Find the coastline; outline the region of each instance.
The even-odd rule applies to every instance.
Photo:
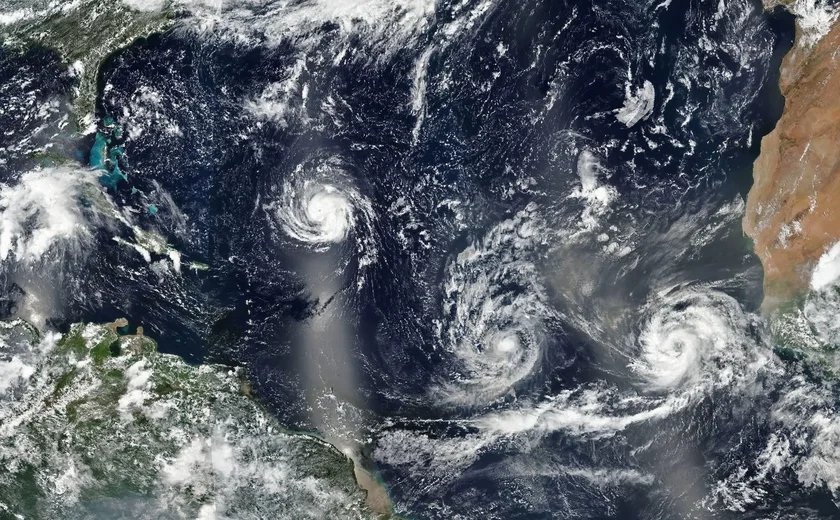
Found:
[[[68,72],[78,80],[69,101],[78,132],[82,134],[95,132],[95,105],[98,94],[98,81],[101,67],[110,57],[141,39],[164,32],[173,26],[173,13],[169,10],[146,12],[123,8],[119,0],[93,0],[84,2],[74,11],[57,16],[53,13],[27,12],[18,17],[10,16],[7,23],[0,25],[0,45],[17,52],[24,52],[33,46],[38,46],[55,52]],[[393,504],[381,479],[366,469],[359,458],[345,454],[352,463],[357,486],[367,494],[366,505],[382,519],[401,519],[394,513]],[[340,447],[314,432],[293,432],[289,432],[314,438],[343,453]],[[123,318],[106,325],[116,334],[116,328],[128,326]],[[252,399],[247,381],[242,382],[243,394]],[[124,337],[142,337],[142,327],[137,334]],[[78,41],[85,41],[85,45],[77,46]]]
[[[366,493],[365,505],[382,520],[406,520],[395,513],[394,506],[384,482],[378,476],[367,469],[357,453],[347,453],[355,450],[344,450],[336,443],[332,442],[317,432],[286,429],[288,434],[305,436],[328,445],[337,452],[345,456],[353,464],[353,474],[358,488]],[[127,333],[129,323],[126,318],[119,318],[112,322],[103,325],[116,336],[129,343],[148,339],[144,334],[142,326],[138,326],[134,334]],[[243,376],[241,380],[239,393],[244,397],[251,400],[264,410],[266,414],[273,416],[273,414],[258,397],[252,394],[250,381]]]
[[[12,460],[22,464],[0,478],[5,487],[0,496],[0,513],[6,503],[24,506],[16,493],[32,489],[42,490],[41,483],[27,480],[28,470],[44,477],[43,506],[56,514],[77,504],[54,501],[66,491],[58,484],[51,488],[49,479],[61,474],[65,459],[54,456],[56,430],[85,441],[68,449],[81,470],[101,474],[102,479],[79,484],[77,491],[95,497],[103,493],[116,499],[131,491],[186,508],[194,506],[215,512],[216,489],[202,485],[201,479],[215,474],[236,475],[232,463],[243,469],[238,480],[248,480],[265,470],[268,480],[249,483],[267,491],[266,508],[276,498],[282,508],[290,507],[283,495],[276,495],[277,470],[287,481],[287,490],[297,490],[294,483],[306,480],[298,507],[312,507],[305,500],[329,499],[325,507],[332,511],[356,511],[356,518],[399,520],[383,482],[363,466],[363,456],[352,450],[343,450],[316,432],[296,431],[284,427],[258,397],[252,394],[243,370],[214,364],[188,365],[178,356],[159,352],[156,341],[138,327],[130,333],[128,319],[122,318],[103,324],[73,324],[65,334],[44,332],[22,319],[1,322],[3,337],[27,342],[32,348],[45,342],[50,345],[32,370],[33,380],[18,408],[4,410],[16,413],[0,429],[0,460],[9,463],[10,438],[28,439],[36,459]],[[266,466],[253,467],[248,460],[256,451],[271,450]],[[222,498],[233,500],[239,487],[219,489]],[[119,461],[134,460],[126,468]],[[91,457],[91,448],[100,455]],[[99,443],[107,443],[107,451]]]
[[[840,17],[835,7],[833,23],[815,28],[813,22],[803,18],[802,2],[786,0],[764,3],[765,10],[781,6],[796,16],[796,41],[781,64],[779,87],[785,99],[784,110],[774,129],[762,138],[760,153],[753,166],[753,184],[748,194],[742,230],[753,240],[754,248],[764,267],[764,289],[763,312],[770,313],[808,291],[812,271],[820,258],[840,237],[840,129],[840,63]],[[831,11],[827,15],[819,20],[830,20]]]
[[[7,14],[8,21],[0,22],[0,45],[17,52],[24,52],[33,46],[39,46],[55,52],[70,75],[77,79],[70,101],[74,121],[80,134],[90,133],[95,121],[95,106],[98,95],[98,82],[101,66],[110,57],[141,39],[164,32],[172,27],[174,14],[169,8],[159,11],[140,11],[128,8],[119,0],[86,0],[70,10],[52,7],[39,11],[31,9]]]

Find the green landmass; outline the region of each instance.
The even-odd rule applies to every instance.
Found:
[[[0,395],[0,508],[0,517],[35,519],[122,518],[129,511],[132,518],[287,518],[302,519],[383,518],[366,505],[366,495],[355,479],[353,462],[325,441],[312,436],[286,430],[251,395],[238,370],[216,365],[190,366],[179,357],[158,352],[156,342],[139,331],[129,335],[125,319],[106,325],[77,324],[56,341],[55,335],[41,336],[35,328],[20,319],[0,326],[0,338],[5,342],[29,342],[27,348],[44,353],[37,367],[22,387]]]
[[[42,151],[34,152],[28,155],[28,158],[37,162],[41,167],[50,167],[64,165],[71,161],[68,157],[61,153],[53,152],[46,150]]]
[[[62,61],[77,78],[78,83],[73,95],[72,106],[78,128],[83,131],[93,123],[95,103],[97,96],[97,81],[101,65],[113,53],[127,47],[136,40],[167,30],[173,22],[173,12],[169,8],[156,12],[141,12],[130,9],[120,0],[78,0],[73,2],[33,2],[29,13],[16,22],[6,25],[0,25],[0,39],[6,47],[22,51],[34,46],[39,46],[54,50]]]
[[[833,287],[820,292],[810,292],[788,301],[778,307],[768,318],[770,329],[774,342],[774,350],[781,359],[790,362],[804,363],[808,369],[830,377],[837,377],[840,373],[840,335],[840,330],[834,331],[830,322],[836,321],[836,314],[840,300],[840,288]]]

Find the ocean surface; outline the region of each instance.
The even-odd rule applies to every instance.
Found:
[[[257,395],[288,427],[319,432],[336,445],[357,451],[382,476],[398,512],[414,518],[641,518],[837,518],[838,460],[830,446],[840,434],[835,382],[779,354],[760,313],[762,269],[740,227],[761,136],[771,131],[784,105],[777,86],[780,61],[793,44],[793,16],[746,1],[543,1],[315,0],[298,2],[181,3],[175,30],[139,41],[108,58],[101,70],[96,113],[101,129],[107,115],[121,128],[119,168],[128,178],[106,192],[130,225],[85,221],[61,209],[78,199],[39,202],[57,186],[73,195],[71,164],[53,165],[32,175],[28,150],[51,137],[61,153],[86,166],[95,136],[58,138],[73,82],[48,50],[0,54],[0,127],[15,130],[0,134],[0,199],[33,199],[27,207],[2,202],[8,242],[0,236],[4,312],[65,331],[74,322],[102,322],[124,317],[188,362],[243,366]],[[127,247],[113,238],[138,242],[136,227],[164,237],[172,251]]]

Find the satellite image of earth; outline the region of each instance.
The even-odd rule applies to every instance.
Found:
[[[645,519],[840,519],[840,4],[835,0],[509,0],[0,0],[0,520],[74,519]]]

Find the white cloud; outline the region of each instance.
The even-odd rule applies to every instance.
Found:
[[[823,254],[819,260],[817,265],[812,274],[810,284],[812,289],[816,291],[821,290],[834,283],[840,276],[840,241],[831,247],[828,251]]]
[[[83,185],[93,183],[95,172],[63,168],[46,168],[23,173],[16,185],[0,185],[0,261],[7,261],[12,256],[22,262],[31,262],[39,260],[59,243],[64,246],[80,249],[81,241],[91,236],[80,208],[81,189]]]

